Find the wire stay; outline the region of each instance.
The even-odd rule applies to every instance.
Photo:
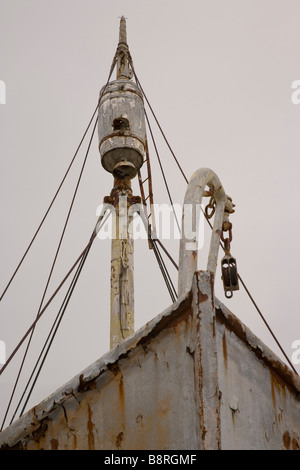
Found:
[[[77,182],[64,225],[52,264],[44,290],[42,297],[37,314],[37,316],[39,315],[52,277],[54,269],[62,243],[73,207],[85,166],[95,131],[98,119],[96,119],[92,132],[84,160],[81,169]],[[4,419],[5,420],[10,407],[11,402],[14,396],[15,391],[26,359],[33,336],[35,330],[35,326],[31,332],[22,360],[15,382]]]
[[[58,292],[62,287],[73,271],[77,268],[64,299],[28,381],[11,420],[11,424],[14,419],[36,371],[37,372],[22,408],[21,416],[26,407],[46,359],[80,275],[98,230],[94,229],[89,242],[44,306],[43,305],[52,275],[65,233],[76,196],[92,141],[98,121],[97,116],[92,132],[88,147],[65,222],[54,258],[40,304],[36,318],[17,345],[0,371],[1,375],[29,335],[30,336],[4,418],[1,429],[2,430],[13,398],[36,325]],[[25,252],[1,295],[0,300],[2,300],[28,253],[47,217],[62,187],[96,115],[99,104],[116,64],[116,57],[115,55],[106,84],[103,88],[96,107],[79,144],[52,200]],[[178,271],[178,266],[156,235],[153,239],[150,232],[149,240],[173,303],[178,297],[158,246],[162,248]],[[282,347],[240,275],[238,274],[239,279],[252,303],[284,357],[295,374],[299,375]],[[153,110],[136,74],[131,57],[130,63],[136,82],[140,88],[156,123],[186,183],[188,180]],[[148,175],[143,181],[139,172],[138,176],[144,205],[148,198],[153,201],[152,184],[151,178],[149,153],[147,153]],[[172,207],[179,231],[180,229],[176,214],[174,210],[172,197],[148,117],[145,110],[145,115],[155,151],[168,195]],[[145,198],[142,186],[148,180],[150,194]],[[212,225],[202,208],[201,209],[207,221],[212,230]],[[223,242],[219,243],[224,251]],[[36,369],[41,360],[40,367]]]
[[[253,305],[260,316],[272,337],[275,341],[281,352],[285,358],[291,368],[296,375],[299,375],[291,361],[278,340],[276,336],[272,330],[269,324],[266,320],[250,292],[245,283],[242,279],[238,273],[238,277],[246,292]],[[131,59],[130,63],[136,82],[140,88],[147,103],[162,135],[176,163],[186,183],[188,183],[188,180],[171,146],[158,120],[148,99],[145,93],[137,76]],[[214,228],[213,227],[204,211],[202,207],[200,207],[211,229]],[[221,247],[225,251],[223,244],[220,242]]]
[[[36,318],[26,332],[13,351],[9,357],[6,362],[0,370],[0,376],[2,374],[9,364],[13,358],[35,326],[42,316],[57,294],[68,278],[74,270],[86,252],[92,244],[97,234],[94,231],[88,243],[82,252],[76,260],[63,279],[59,285],[55,290]]]
[[[54,196],[39,225],[35,233],[23,255],[14,272],[6,286],[1,294],[0,301],[2,300],[13,280],[21,266],[29,251],[33,243],[44,223],[58,195],[74,162],[89,129],[98,109],[100,101],[106,88],[108,84],[116,64],[116,57],[114,57],[106,84],[103,88],[100,96],[98,100],[97,105],[87,126],[82,137],[73,157],[64,175]]]
[[[98,109],[101,99],[110,80],[112,74],[117,60],[114,58],[106,84],[102,89],[95,109],[75,153],[63,178],[36,232],[19,263],[14,273],[2,294],[0,300],[1,301],[11,283],[24,260],[34,241],[46,218],[63,184],[79,151]],[[61,246],[65,233],[77,193],[82,176],[95,132],[98,120],[98,116],[94,125],[88,146],[75,189],[69,209],[58,245],[50,271],[42,297],[38,311],[37,316],[39,315],[53,272]],[[13,388],[3,422],[4,423],[12,401],[29,349],[34,332],[35,327],[33,327],[28,343],[26,347],[20,367]]]
[[[19,416],[23,414],[29,400],[41,371],[54,339],[59,327],[76,284],[86,259],[91,247],[90,245],[81,260],[78,266],[67,292],[62,304],[52,326],[50,331],[35,365],[22,394],[15,411],[11,419],[10,424],[12,423],[15,417],[31,381],[39,363],[42,358],[42,360],[35,377],[32,385],[30,389]],[[45,351],[44,358],[43,356],[44,350]]]
[[[47,356],[65,312],[70,299],[82,269],[91,247],[91,244],[89,243],[84,253],[66,294],[58,313],[54,321],[50,331],[34,367],[25,387],[14,413],[11,419],[10,424],[12,423],[15,417],[32,379],[48,343],[48,346],[28,395],[25,403],[23,406],[20,416],[22,415],[31,395]],[[101,215],[97,223],[90,241],[95,238],[95,234],[98,234],[106,222],[110,214],[109,212],[105,217]],[[2,431],[11,403],[12,395],[2,423],[1,429]]]

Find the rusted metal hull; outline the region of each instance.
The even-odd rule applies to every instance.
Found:
[[[218,300],[213,297],[213,275],[206,271],[195,273],[191,292],[143,327],[5,430],[0,435],[0,448],[35,449],[103,449],[111,450],[142,449],[154,450],[229,449],[298,449],[300,442],[300,382],[297,376]]]

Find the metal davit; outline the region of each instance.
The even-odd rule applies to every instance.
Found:
[[[196,224],[194,221],[195,210],[200,212],[202,200],[204,196],[210,196],[213,203],[209,205],[213,208],[210,217],[214,214],[214,221],[206,270],[215,274],[221,237],[223,238],[223,232],[231,229],[231,224],[228,220],[229,213],[234,212],[231,199],[227,196],[223,187],[218,177],[211,169],[206,168],[202,168],[195,171],[190,180],[185,194],[182,219],[182,234],[180,243],[179,260],[178,285],[178,296],[181,297],[188,293],[191,289],[193,276],[197,270],[198,252],[198,242],[197,237],[199,225],[199,217],[196,217]],[[229,251],[229,244],[227,241],[226,245]]]

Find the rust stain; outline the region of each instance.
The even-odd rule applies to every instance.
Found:
[[[137,424],[141,424],[142,427],[143,423],[143,416],[144,415],[140,414],[136,417],[136,422]]]
[[[149,412],[145,416],[138,414],[135,420],[137,422],[136,431],[132,440],[132,448],[139,450],[143,450],[149,448],[149,441],[151,441],[152,449],[167,449],[171,446],[174,433],[174,429],[170,428],[169,415],[172,410],[169,406],[170,397],[157,401],[157,407]]]
[[[204,425],[203,424],[201,436],[202,438],[202,442],[205,449],[204,443],[205,441],[205,438],[207,431]]]
[[[163,417],[169,413],[170,406],[169,399],[167,398],[165,399],[160,400],[158,407],[158,415],[161,417]]]
[[[122,450],[122,447],[121,446],[124,435],[124,433],[122,431],[117,435],[116,440],[116,446],[118,450]]]
[[[54,450],[58,450],[59,444],[58,440],[56,439],[51,439],[50,443],[51,445],[51,449]]]
[[[222,341],[223,351],[224,362],[226,370],[227,368],[227,360],[228,362],[227,348],[226,335],[224,330]]]
[[[282,396],[285,400],[286,398],[286,384],[279,375],[278,375],[273,371],[271,369],[270,373],[271,383],[271,392],[273,405],[275,413],[275,420],[277,424],[278,422],[278,418],[281,418],[281,416],[277,415],[277,400],[276,396]]]
[[[207,294],[203,294],[203,293],[199,291],[198,294],[198,299],[199,303],[203,303],[203,302],[207,301],[208,297],[208,295]]]
[[[285,431],[282,437],[283,444],[286,450],[291,450],[289,449],[295,450],[299,450],[300,448],[299,442],[299,438],[297,434],[293,432],[291,433],[287,431]]]
[[[10,446],[7,444],[1,446],[0,450],[27,450],[27,444],[23,445],[21,441],[19,441],[19,442],[12,446]]]
[[[278,391],[281,392],[284,397],[286,397],[286,383],[279,375],[274,372],[271,371],[271,374],[273,382]]]
[[[77,392],[84,392],[90,390],[92,390],[96,388],[96,381],[97,380],[93,379],[89,381],[84,381],[84,376],[82,373],[79,378],[79,382],[80,382],[77,390],[79,391]]]
[[[288,431],[284,432],[284,433],[282,437],[283,444],[286,450],[289,450],[291,445],[291,439],[290,435]]]
[[[123,413],[124,411],[124,405],[125,401],[124,390],[124,381],[123,376],[120,371],[119,391],[120,402],[120,406]]]
[[[87,424],[88,436],[88,446],[89,450],[94,450],[95,448],[95,441],[93,432],[94,428],[94,424],[92,421],[92,411],[89,404],[88,405],[88,420]]]
[[[190,321],[189,317],[184,323],[184,329],[185,335],[188,334],[190,327],[191,327],[190,323],[189,319]]]
[[[146,337],[142,337],[141,339],[137,341],[136,346],[140,346],[145,349],[146,354],[149,351],[146,348],[153,338],[157,337],[161,332],[169,328],[175,328],[184,322],[188,321],[192,315],[191,302],[191,292],[188,297],[173,311],[171,315],[166,317],[162,317],[160,321]]]
[[[39,428],[34,431],[33,430],[32,436],[33,440],[37,442],[39,442],[40,439],[45,436],[45,434],[48,428],[48,423],[47,425],[46,421],[41,421]]]
[[[73,435],[73,450],[76,450],[77,448],[77,437],[74,433]]]
[[[295,450],[299,450],[300,448],[299,441],[295,438],[293,436],[292,441],[292,449]]]
[[[276,396],[275,387],[272,374],[271,375],[271,390],[273,406],[276,412],[277,405],[276,407]],[[276,413],[275,416],[276,421],[277,421],[276,417]]]
[[[107,365],[107,369],[111,371],[114,375],[115,376],[117,376],[120,372],[120,368],[118,363],[112,363],[114,364],[109,364]]]
[[[200,429],[202,430],[201,435],[201,437],[203,449],[205,449],[205,436],[207,431],[206,430],[204,424],[204,416],[203,412],[204,408],[204,403],[202,385],[203,380],[202,357],[202,350],[200,344],[198,344],[197,349],[197,354],[196,358],[197,366],[198,386],[199,394],[199,417]],[[198,338],[199,336],[199,332],[200,328],[199,321],[196,327],[197,333]]]
[[[234,410],[231,409],[232,417],[232,424],[234,428],[235,426],[235,420],[234,417],[235,419],[235,414]]]
[[[299,396],[299,390],[297,384],[295,381],[295,374],[285,366],[275,359],[268,357],[261,348],[251,343],[248,339],[247,332],[247,328],[244,328],[243,324],[232,314],[227,313],[225,314],[219,306],[216,310],[216,321],[224,325],[229,331],[234,332],[239,339],[246,343],[259,360],[262,360],[271,370],[270,372],[276,376],[276,380],[282,385],[282,391],[285,396],[287,388],[292,394]]]

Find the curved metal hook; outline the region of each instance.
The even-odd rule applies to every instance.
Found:
[[[189,182],[186,192],[184,202],[182,220],[182,235],[180,243],[179,263],[178,284],[178,297],[184,296],[191,290],[193,275],[197,269],[198,249],[197,243],[198,225],[194,232],[192,238],[188,238],[185,233],[185,228],[191,220],[187,221],[186,218],[191,214],[190,208],[199,205],[199,210],[204,195],[208,194],[205,190],[207,185],[213,193],[216,203],[216,209],[207,265],[207,270],[215,274],[221,233],[227,196],[217,175],[211,170],[207,168],[200,168],[192,176]],[[199,220],[196,224],[199,225]]]

